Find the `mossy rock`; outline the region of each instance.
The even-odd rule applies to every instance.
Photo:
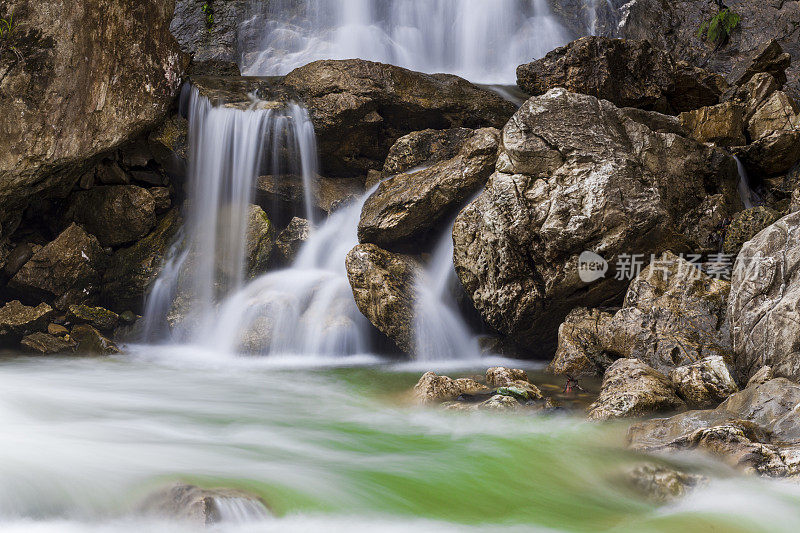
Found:
[[[723,251],[727,254],[737,255],[745,243],[750,240],[767,227],[773,224],[781,217],[779,213],[773,209],[763,206],[758,206],[737,213],[734,217],[726,232],[725,239],[723,245]]]
[[[120,316],[116,313],[102,307],[93,307],[86,305],[70,305],[67,314],[67,320],[75,324],[89,324],[101,331],[111,331],[119,325],[120,320]]]

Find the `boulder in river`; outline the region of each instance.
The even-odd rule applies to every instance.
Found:
[[[286,228],[279,233],[275,243],[279,253],[281,261],[285,264],[289,264],[293,262],[303,244],[308,240],[311,230],[311,225],[308,220],[298,217],[294,217]]]
[[[102,331],[112,331],[119,325],[120,319],[118,314],[101,307],[94,307],[86,305],[70,305],[67,310],[66,320],[74,324],[88,324]]]
[[[372,243],[387,249],[409,248],[417,245],[432,233],[438,233],[444,225],[485,183],[494,170],[497,159],[500,132],[492,127],[477,130],[463,142],[459,151],[453,158],[436,163],[429,167],[421,170],[397,174],[382,181],[375,192],[367,199],[363,207],[358,228],[359,241]]]
[[[406,256],[386,251],[373,244],[360,244],[351,250],[346,257],[346,267],[356,304],[361,312],[375,327],[394,342],[404,352],[412,355],[415,350],[414,329],[414,310],[416,298],[415,281],[418,274],[419,266],[415,261]]]
[[[110,340],[89,324],[80,324],[73,327],[70,333],[70,338],[77,343],[75,350],[78,354],[87,355],[106,355],[119,353],[118,347]]]
[[[532,95],[540,95],[557,87],[607,100],[620,107],[632,107],[672,114],[717,104],[727,85],[722,77],[675,60],[668,53],[645,40],[627,40],[591,36],[581,38],[548,53],[545,57],[517,68],[518,86]]]
[[[46,303],[42,303],[35,307],[27,306],[23,305],[20,301],[15,300],[5,304],[0,310],[0,337],[4,340],[18,340],[23,336],[35,332],[44,331],[47,327],[48,323],[54,312],[52,308]]]
[[[243,491],[225,488],[207,489],[192,485],[178,483],[164,489],[159,490],[146,497],[139,507],[144,514],[188,522],[201,526],[209,525],[229,521],[254,520],[268,518],[271,514],[269,508],[261,498]]]
[[[605,420],[617,418],[639,417],[659,412],[679,411],[685,408],[685,403],[677,395],[669,378],[637,359],[619,359],[610,366],[604,376],[599,397],[589,408],[589,418],[593,420]]]
[[[703,409],[715,407],[732,394],[738,391],[738,387],[732,377],[725,361],[722,356],[711,356],[690,364],[678,367],[671,372],[669,376],[678,394],[690,407]]]
[[[463,394],[477,394],[488,393],[490,389],[471,379],[466,378],[452,379],[446,376],[442,376],[438,375],[433,372],[427,372],[420,379],[413,389],[413,393],[416,400],[422,404],[430,404],[447,402],[456,399]]]
[[[539,351],[555,347],[558,327],[573,308],[620,305],[627,286],[625,270],[584,282],[579,269],[581,254],[592,252],[611,265],[636,253],[645,258],[670,250],[706,251],[717,228],[708,221],[711,202],[721,214],[732,215],[741,205],[735,188],[738,177],[735,161],[721,150],[672,133],[658,133],[631,119],[609,102],[557,88],[527,101],[504,128],[497,168],[483,192],[460,212],[453,228],[455,268],[460,279],[477,310],[491,326],[524,347]]]
[[[48,333],[40,332],[36,332],[26,336],[21,340],[20,345],[24,352],[34,354],[47,355],[68,354],[74,352],[77,345],[75,341],[68,337],[56,336]]]

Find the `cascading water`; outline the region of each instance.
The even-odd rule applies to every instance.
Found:
[[[302,175],[307,195],[313,194],[313,181],[316,174],[316,149],[313,127],[306,111],[294,103],[283,109],[257,109],[258,101],[245,110],[223,106],[215,106],[195,88],[190,90],[187,100],[189,127],[189,196],[186,225],[148,299],[146,307],[146,336],[151,340],[164,332],[164,317],[178,296],[189,311],[180,329],[185,336],[192,336],[191,329],[204,330],[208,321],[212,320],[214,308],[222,297],[242,287],[246,277],[247,228],[251,217],[255,180],[263,170],[276,175],[295,173]]]
[[[752,208],[759,200],[757,194],[751,187],[747,171],[740,159],[734,155],[733,158],[735,159],[739,176],[738,187],[740,198],[745,208],[748,209]]]
[[[370,0],[280,0],[271,3],[266,11],[258,11],[241,30],[241,69],[247,75],[282,75],[313,60],[358,58],[389,63],[424,72],[446,72],[459,75],[474,82],[514,84],[517,65],[539,57],[571,40],[569,34],[552,15],[546,0],[397,0],[390,2]]]

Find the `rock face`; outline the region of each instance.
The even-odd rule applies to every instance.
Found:
[[[346,260],[346,267],[356,304],[364,316],[380,331],[392,340],[401,350],[412,355],[415,349],[413,316],[416,296],[414,285],[419,268],[417,263],[405,256],[388,252],[372,244],[360,244],[348,253]]]
[[[769,476],[787,476],[800,474],[800,418],[797,413],[800,402],[800,386],[785,379],[781,378],[749,385],[745,390],[732,395],[715,410],[691,411],[665,419],[655,419],[633,425],[629,430],[628,439],[633,448],[648,451],[700,450],[720,456],[732,465]]]
[[[668,373],[678,366],[691,364],[705,358],[714,356],[729,360],[732,352],[725,317],[730,283],[709,277],[686,260],[668,252],[664,254],[641,272],[631,283],[621,309],[613,315],[601,311],[578,308],[571,313],[559,329],[559,342],[555,357],[548,368],[555,373],[574,375],[599,375],[617,358],[637,358],[663,373]]]
[[[129,247],[118,250],[111,258],[108,268],[103,277],[103,290],[102,299],[109,308],[120,312],[128,310],[138,311],[142,307],[145,295],[150,285],[159,274],[163,260],[181,223],[180,215],[176,208],[169,212],[149,235]]]
[[[317,137],[324,175],[364,176],[369,169],[380,170],[391,147],[397,139],[411,132],[427,129],[502,127],[515,110],[514,106],[494,93],[481,89],[458,77],[444,74],[423,74],[390,65],[360,60],[327,60],[310,63],[289,73],[282,82],[282,88],[299,95],[310,109]]]
[[[176,96],[185,62],[169,30],[174,8],[174,1],[136,0],[91,0],[84,2],[64,2],[60,0],[12,0],[4,4],[4,11],[20,23],[18,29],[4,38],[19,51],[19,55],[4,50],[0,78],[0,101],[4,110],[0,137],[0,204],[4,211],[23,208],[33,194],[65,194],[79,178],[85,161],[120,144],[161,120]]]
[[[41,248],[25,263],[9,282],[9,287],[17,291],[27,291],[31,294],[57,298],[62,307],[72,303],[81,303],[97,295],[102,272],[108,261],[107,255],[96,238],[85,231],[79,226],[73,223],[54,240]]]
[[[672,384],[668,378],[637,359],[620,359],[610,366],[605,374],[598,399],[589,407],[589,418],[593,420],[603,420],[641,416],[656,412],[675,411],[685,408],[685,404],[676,394]]]
[[[192,0],[176,0],[174,16],[169,29],[180,44],[181,50],[192,55],[194,61],[198,63],[209,62],[235,62],[239,59],[237,51],[238,26],[247,16],[248,0],[227,0],[223,2],[207,2],[211,9],[209,13],[202,12],[202,4]]]
[[[780,214],[774,210],[764,206],[757,206],[737,213],[726,230],[723,246],[723,251],[728,254],[738,254],[744,244],[755,236],[764,229],[774,223],[780,218]]]
[[[248,276],[254,277],[266,271],[269,267],[269,263],[275,241],[275,231],[273,226],[263,209],[255,205],[251,205],[248,212],[246,248],[245,252],[246,262],[245,268]]]
[[[687,112],[681,113],[680,118],[682,125],[697,142],[710,142],[722,146],[741,146],[747,143],[744,133],[744,107],[731,102],[724,103]]]
[[[721,77],[676,61],[667,53],[644,40],[624,40],[601,37],[585,37],[550,52],[543,58],[518,67],[517,74],[519,87],[530,94],[539,95],[557,87],[607,100],[620,107],[632,107],[672,114],[716,104],[727,85]]]
[[[690,0],[679,0],[668,2],[657,0],[638,0],[624,4],[617,15],[619,22],[615,36],[627,39],[649,39],[655,47],[669,51],[674,57],[700,65],[711,71],[726,75],[730,74],[731,83],[743,80],[744,70],[758,70],[749,68],[774,39],[794,58],[793,65],[787,73],[789,87],[794,91],[799,90],[798,80],[800,74],[800,5],[791,2],[767,3],[754,0],[742,0],[730,5],[732,10],[742,15],[740,25],[731,35],[729,43],[719,50],[714,43],[705,42],[697,35],[700,24],[715,15],[718,7],[712,2],[697,2]],[[767,62],[773,65],[780,65],[781,60],[777,58]],[[603,4],[601,11],[608,9]]]
[[[728,311],[730,318],[734,353],[734,369],[740,381],[745,381],[764,365],[772,366],[775,374],[796,380],[800,379],[800,333],[796,325],[800,319],[800,268],[800,246],[800,212],[795,212],[781,219],[764,230],[743,246],[734,267]]]
[[[670,378],[679,396],[685,400],[690,407],[703,409],[715,407],[733,393],[738,392],[738,388],[731,376],[724,359],[719,356],[712,356],[688,365],[678,367],[670,373]]]
[[[459,214],[454,225],[455,265],[460,280],[482,317],[492,326],[521,345],[539,350],[554,346],[559,325],[573,308],[620,304],[626,284],[609,276],[587,284],[579,278],[579,256],[585,251],[595,251],[613,263],[620,254],[640,253],[645,257],[671,249],[707,250],[716,229],[708,220],[708,210],[731,214],[741,205],[734,190],[737,175],[734,160],[719,150],[671,133],[656,133],[632,119],[608,102],[556,88],[525,103],[504,128],[497,170],[490,178],[485,190]]]
[[[71,202],[66,217],[79,223],[97,238],[103,246],[118,246],[138,240],[148,234],[156,224],[156,206],[155,199],[146,189],[133,185],[113,185],[115,186],[98,187],[74,193],[70,198]]]
[[[439,162],[426,169],[415,172],[397,174],[381,182],[376,191],[368,198],[363,207],[358,228],[359,241],[369,242],[388,249],[395,249],[412,246],[432,232],[438,232],[448,218],[482,187],[493,171],[497,160],[500,132],[492,127],[475,131],[464,143],[457,155],[451,159]]]

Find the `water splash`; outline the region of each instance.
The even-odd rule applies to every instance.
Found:
[[[358,58],[389,63],[424,72],[446,72],[456,74],[475,82],[498,83],[516,83],[516,66],[543,55],[570,40],[569,34],[552,15],[546,0],[395,0],[391,2],[371,0],[279,0],[270,3],[269,8],[255,15],[240,29],[242,54],[240,64],[243,73],[250,75],[283,75],[298,67],[319,59],[343,59]]]
[[[182,235],[171,251],[163,271],[155,283],[146,303],[146,338],[152,340],[163,332],[166,314],[179,294],[182,301],[190,303],[192,319],[183,321],[201,329],[221,297],[242,287],[246,278],[247,228],[253,201],[255,180],[261,173],[270,172],[274,175],[302,174],[308,196],[313,195],[313,181],[316,175],[316,145],[311,122],[306,110],[293,103],[284,108],[259,110],[255,104],[246,110],[223,106],[215,106],[194,87],[182,96],[182,106],[186,106],[189,123],[189,200],[186,207],[187,219]],[[187,329],[183,335],[192,335]]]

